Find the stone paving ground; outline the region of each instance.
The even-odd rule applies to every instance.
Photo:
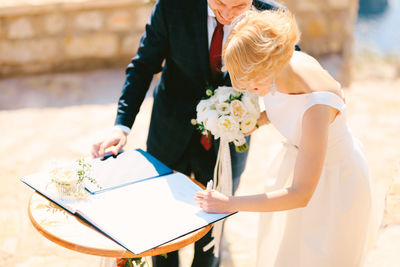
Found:
[[[39,171],[54,160],[66,159],[70,160],[89,155],[90,144],[109,130],[113,123],[116,110],[116,103],[123,81],[123,69],[118,69],[76,73],[52,74],[20,78],[13,78],[0,81],[0,145],[1,149],[0,166],[0,266],[34,267],[45,266],[75,267],[84,266],[99,266],[100,258],[68,250],[49,241],[34,229],[28,218],[27,207],[32,190],[19,181],[22,176]],[[386,66],[380,67],[373,66],[373,72],[364,67],[363,75],[356,76],[356,80],[347,91],[347,112],[349,124],[357,137],[363,142],[373,178],[375,202],[378,208],[377,219],[381,224],[376,241],[365,263],[366,267],[391,267],[400,266],[400,141],[400,80],[393,69]],[[222,266],[254,266],[257,231],[257,214],[247,213],[240,213],[227,220],[223,249]],[[271,126],[260,128],[254,135],[247,165],[237,194],[259,193],[263,187],[263,174],[266,170],[266,163],[276,150],[281,137]],[[146,98],[129,139],[127,148],[145,148],[145,143],[152,99],[150,95]],[[182,266],[189,266],[192,251],[190,247],[181,250]]]

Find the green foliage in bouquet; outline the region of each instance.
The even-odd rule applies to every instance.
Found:
[[[244,145],[239,146],[235,146],[236,153],[237,152],[241,152],[239,153],[244,152],[249,148],[249,147],[247,143],[242,144]]]
[[[239,100],[240,101],[242,99],[243,93],[239,92],[239,93],[235,95],[231,95],[230,94],[229,99],[228,99],[224,102],[230,104],[231,102],[235,100]]]

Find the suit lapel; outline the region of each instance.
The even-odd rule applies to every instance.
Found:
[[[207,20],[208,16],[207,7],[207,0],[199,0],[197,5],[195,8],[195,13],[196,15],[192,17],[193,25],[195,25],[195,32],[197,32],[196,36],[197,52],[197,58],[202,74],[203,81],[205,85],[210,84],[210,77],[209,60],[208,37],[208,33]]]

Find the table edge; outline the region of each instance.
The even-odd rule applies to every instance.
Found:
[[[43,197],[50,202],[47,198],[35,191],[31,196],[29,200],[28,208],[28,212],[29,218],[35,229],[46,238],[51,241],[65,248],[75,251],[87,254],[99,256],[121,258],[135,258],[158,255],[168,253],[177,250],[197,241],[205,235],[212,228],[213,224],[211,224],[193,232],[187,234],[193,236],[189,239],[184,239],[174,243],[174,241],[178,240],[182,237],[179,237],[155,248],[146,251],[140,254],[135,254],[127,250],[96,249],[89,247],[72,243],[65,240],[54,235],[41,226],[34,218],[31,211],[31,205],[34,194],[38,194],[39,196]],[[76,215],[70,214],[71,216],[75,216],[80,222],[87,225],[106,237],[103,233],[80,219]],[[195,183],[204,189],[204,185],[192,178],[187,176],[190,179]]]

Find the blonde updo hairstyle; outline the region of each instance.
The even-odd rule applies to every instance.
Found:
[[[247,87],[250,80],[262,78],[271,78],[283,68],[289,61],[292,56],[295,46],[299,42],[300,33],[294,16],[287,10],[277,10],[258,11],[250,10],[243,15],[233,29],[227,39],[222,55],[225,63],[225,67],[229,72],[233,87],[239,90],[243,90]]]

